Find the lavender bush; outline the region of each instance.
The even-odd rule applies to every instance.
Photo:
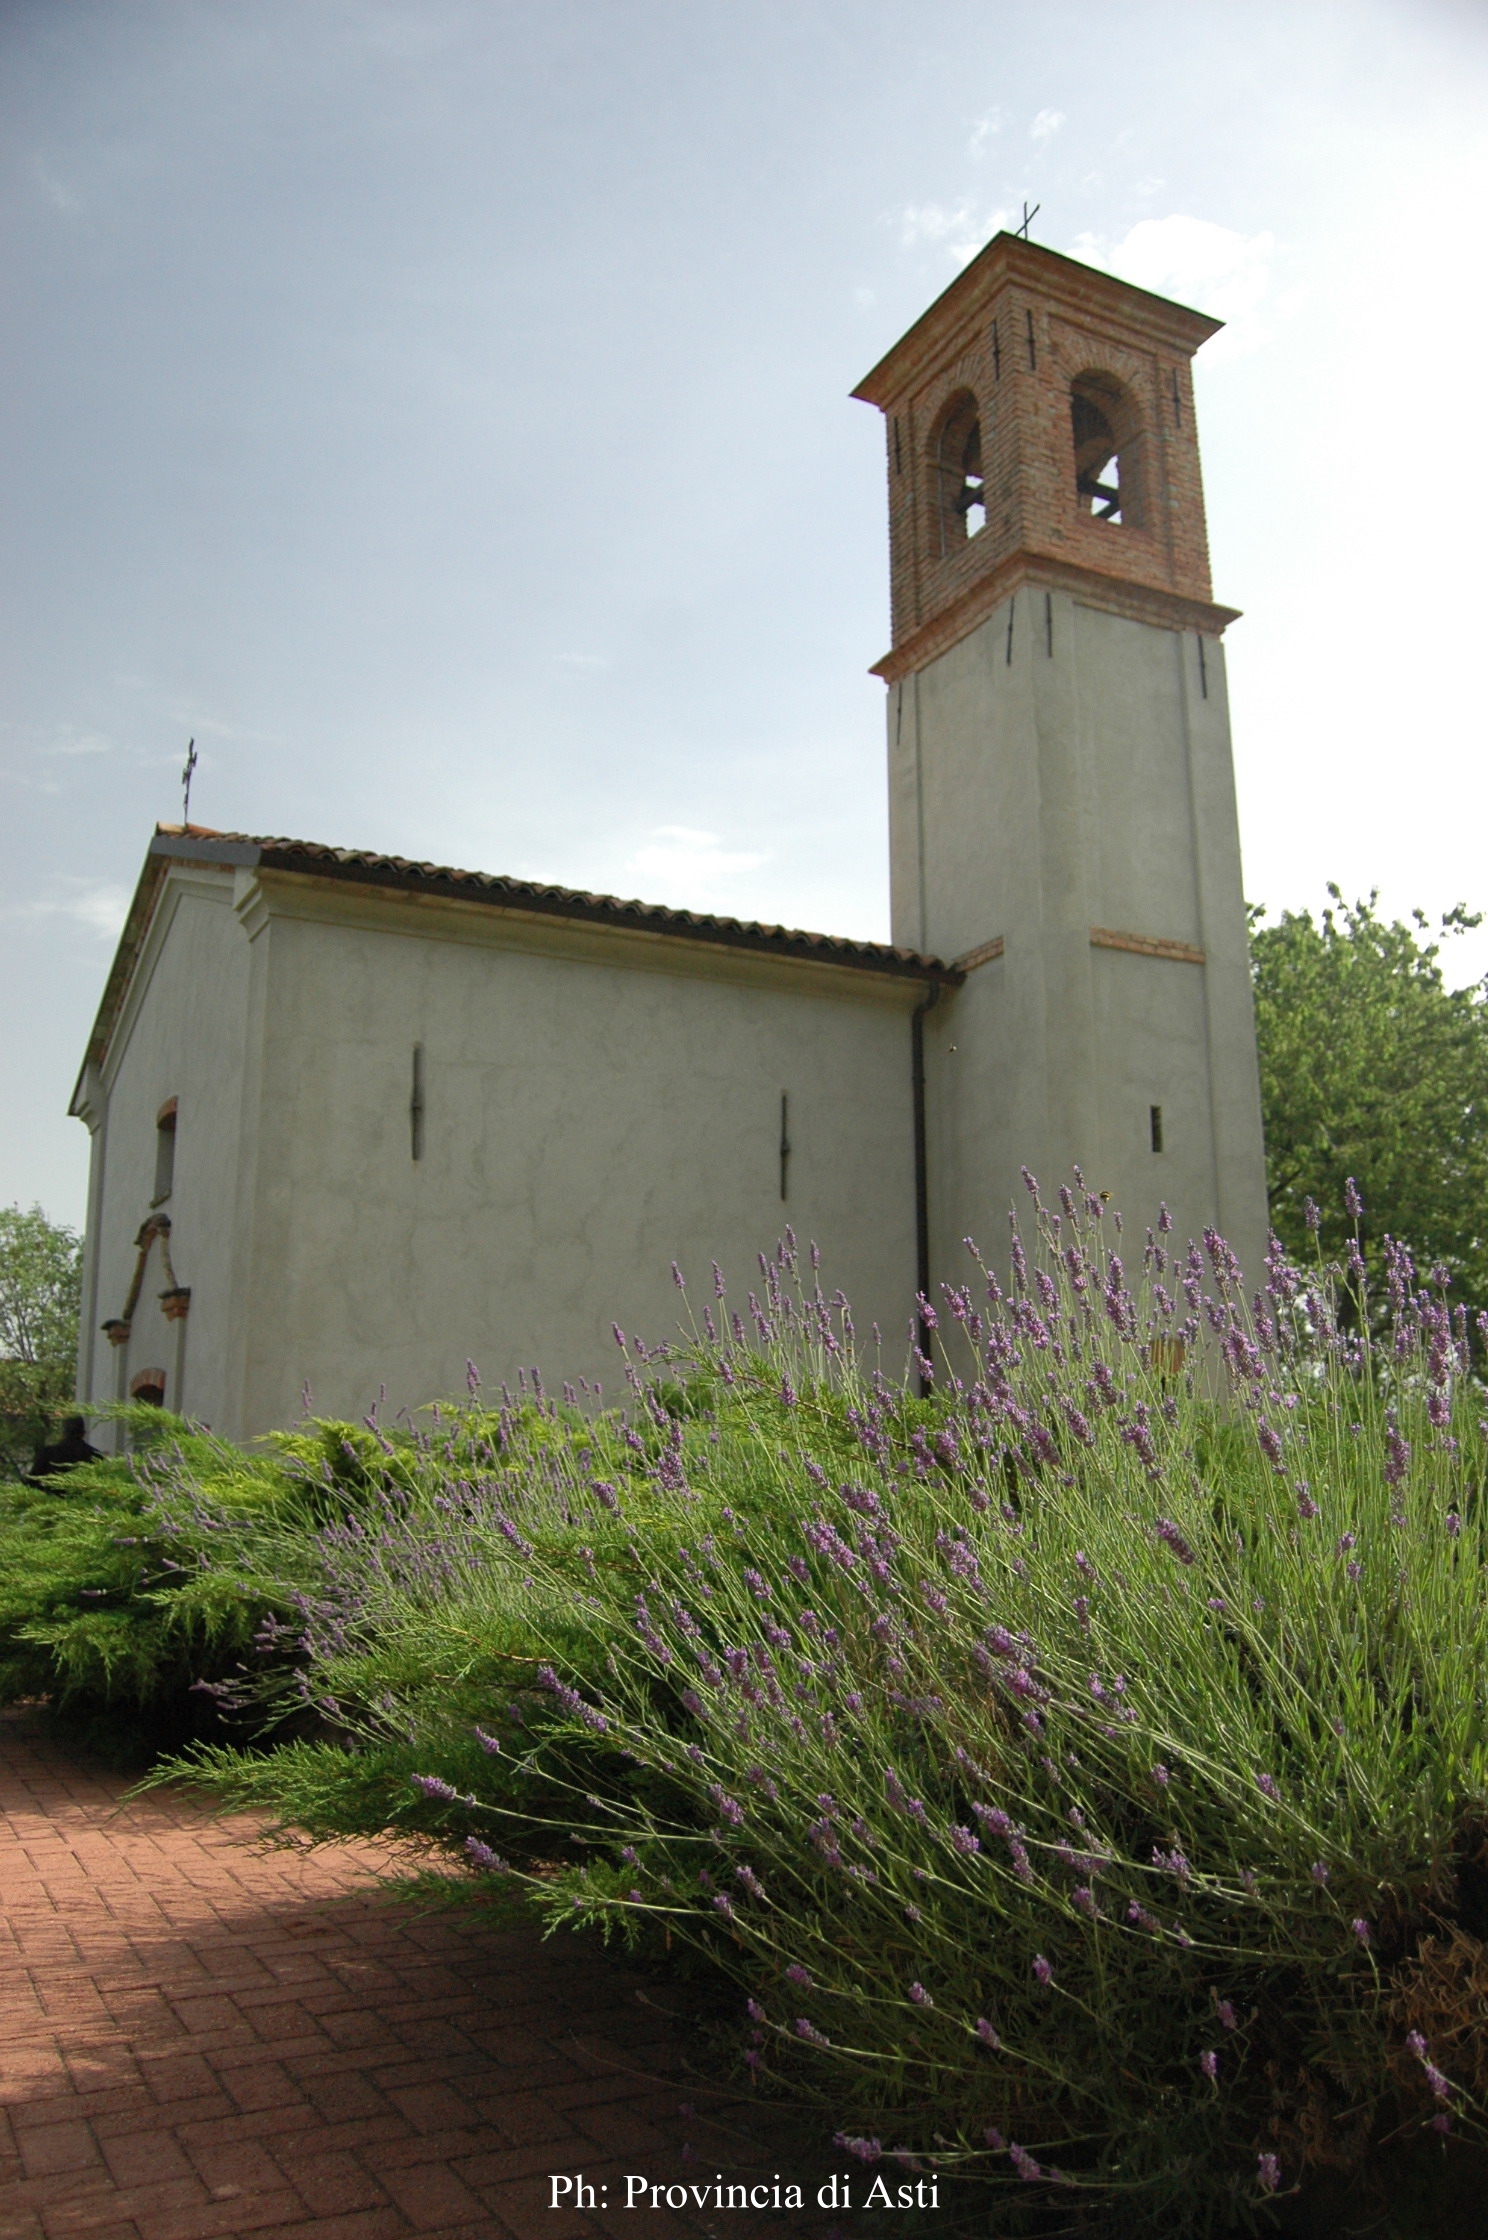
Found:
[[[690,1343],[665,1360],[626,1346],[627,1407],[594,1418],[535,1394],[492,1411],[472,1406],[386,1457],[395,1487],[314,1538],[314,1580],[288,1633],[296,1688],[343,1732],[259,1757],[206,1750],[189,1767],[228,1803],[263,1802],[310,1832],[419,1826],[559,1923],[696,1947],[739,1985],[743,2063],[831,2108],[843,2150],[867,2164],[896,2153],[1008,2190],[997,2217],[1087,2204],[1102,2229],[1200,2233],[1254,2220],[1321,2168],[1355,2166],[1386,2136],[1480,2137],[1488,2082],[1485,1768],[1484,1423],[1462,1316],[1391,1247],[1389,1340],[1338,1305],[1363,1263],[1301,1272],[1275,1251],[1252,1300],[1222,1239],[1179,1247],[1164,1224],[1131,1254],[1113,1217],[1080,1185],[1013,1235],[1007,1287],[980,1262],[917,1317],[928,1398],[882,1376],[786,1237],[740,1317],[717,1278]]]

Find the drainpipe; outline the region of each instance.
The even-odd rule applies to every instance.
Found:
[[[939,980],[932,982],[911,1018],[912,1060],[912,1087],[917,1290],[922,1297],[929,1298],[930,1271],[924,1020],[940,999],[942,990]],[[931,1359],[932,1332],[921,1314],[918,1324],[920,1352]],[[930,1380],[920,1374],[920,1397],[927,1397],[931,1389]]]

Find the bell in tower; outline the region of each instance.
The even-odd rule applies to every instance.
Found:
[[[884,411],[888,441],[892,646],[876,670],[887,681],[893,940],[958,961],[967,976],[925,1022],[933,1278],[959,1278],[964,1235],[996,1241],[1026,1165],[1053,1187],[1076,1165],[1138,1225],[1167,1203],[1181,1237],[1219,1228],[1257,1281],[1267,1222],[1260,1106],[1222,639],[1235,614],[1212,600],[1190,360],[1219,323],[1005,232],[988,244],[854,392]]]

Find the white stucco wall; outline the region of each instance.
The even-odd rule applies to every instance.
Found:
[[[79,1389],[82,1400],[107,1404],[145,1367],[167,1371],[166,1403],[213,1417],[220,1411],[239,1335],[230,1274],[238,1244],[232,1179],[236,1171],[243,1092],[244,1024],[250,954],[232,911],[232,873],[191,864],[168,871],[131,987],[99,1075],[88,1084],[93,1170],[85,1270]],[[158,1242],[151,1253],[123,1360],[98,1327],[104,1319],[121,1317],[136,1265],[135,1237],[152,1210],[156,1171],[156,1115],[171,1096],[178,1100],[172,1192],[159,1208],[171,1221],[170,1249],[177,1281],[193,1290],[185,1335],[160,1312],[166,1278]]]
[[[1109,1190],[1138,1236],[1166,1200],[1184,1236],[1217,1224],[1251,1268],[1259,1266],[1265,1219],[1263,1150],[1222,647],[1206,640],[1203,672],[1195,637],[1085,606],[1069,594],[1026,587],[966,638],[891,691],[888,706],[894,939],[952,959],[1000,935],[1006,947],[933,1012],[927,1027],[934,1274],[960,1276],[967,1232],[1000,1250],[1009,1205],[1024,1202],[1018,1171],[1026,1163],[1050,1194],[1079,1162],[1092,1186]],[[1174,942],[1205,953],[1203,965],[1091,945],[1092,928]],[[1162,1107],[1164,1150],[1151,1151],[1151,1106]]]
[[[784,1222],[823,1247],[826,1285],[845,1289],[864,1329],[876,1317],[892,1332],[897,1360],[914,1287],[910,1013],[920,983],[626,933],[508,917],[493,910],[280,876],[239,874],[239,938],[254,957],[249,1041],[257,1087],[244,1130],[240,1194],[247,1253],[233,1310],[249,1339],[240,1389],[224,1401],[225,1426],[241,1436],[295,1417],[306,1381],[319,1411],[360,1416],[386,1384],[386,1413],[463,1389],[467,1356],[493,1385],[535,1362],[552,1390],[566,1377],[621,1386],[611,1319],[655,1342],[675,1331],[681,1305],[668,1268],[678,1258],[699,1306],[710,1296],[710,1258],[723,1262],[739,1305]],[[412,1159],[409,1108],[414,1044],[425,1050],[424,1157]],[[780,1094],[789,1096],[789,1197],[779,1198]]]

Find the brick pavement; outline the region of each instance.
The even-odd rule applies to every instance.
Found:
[[[823,2229],[825,2216],[622,2210],[626,2172],[664,2182],[807,2172],[786,2131],[690,2074],[678,1993],[606,1962],[593,1947],[391,1903],[383,1887],[395,1854],[368,1842],[289,1851],[255,1848],[252,1823],[213,1821],[194,1801],[167,1793],[120,1805],[126,1781],[58,1749],[24,1713],[0,1717],[0,2240],[226,2240],[257,2233],[297,2240],[398,2240],[413,2233],[457,2240],[584,2240],[590,2235],[758,2235]],[[548,2174],[578,2172],[609,2189],[607,2212],[549,2208]]]

